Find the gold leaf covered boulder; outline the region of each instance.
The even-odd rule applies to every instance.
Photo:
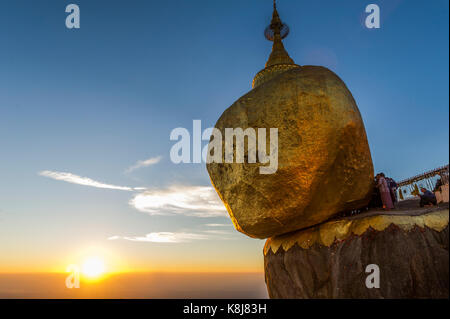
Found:
[[[256,129],[264,127],[268,133],[270,128],[278,128],[278,165],[274,174],[261,174],[260,168],[269,164],[255,163],[225,163],[225,150],[222,154],[222,163],[213,162],[206,165],[213,185],[224,203],[237,230],[252,237],[266,238],[308,227],[323,222],[339,212],[362,207],[368,203],[373,183],[373,166],[364,126],[360,113],[350,91],[339,77],[327,68],[314,66],[299,66],[294,63],[285,50],[281,41],[283,26],[275,9],[272,24],[273,49],[265,68],[255,76],[254,89],[239,99],[222,114],[215,126],[225,137],[227,128]],[[269,137],[267,133],[267,152],[269,152]],[[250,157],[246,147],[245,158]]]

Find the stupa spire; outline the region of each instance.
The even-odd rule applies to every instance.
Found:
[[[283,24],[279,16],[278,12],[276,8],[276,0],[273,0],[273,14],[272,18],[271,23],[266,30],[265,34],[267,39],[273,41],[272,51],[266,64],[266,67],[277,64],[294,64],[294,62],[289,56],[283,45],[282,40],[284,38],[288,35],[289,29],[287,25]],[[283,30],[283,36],[281,35]]]
[[[261,70],[253,79],[253,86],[254,88],[281,73],[290,69],[299,67],[290,57],[285,49],[282,41],[289,33],[289,27],[282,22],[277,10],[276,1],[274,0],[273,3],[273,13],[271,22],[264,32],[266,39],[273,41],[272,51],[265,65],[265,69]]]

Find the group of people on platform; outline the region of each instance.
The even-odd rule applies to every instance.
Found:
[[[388,211],[394,208],[394,205],[397,201],[397,195],[396,191],[397,187],[397,184],[392,178],[386,177],[384,173],[380,173],[376,175],[375,180],[376,189],[378,190],[377,195],[381,202],[383,209]]]
[[[394,208],[397,201],[397,184],[391,177],[386,177],[384,173],[378,173],[375,178],[375,191],[372,199],[371,206],[374,207],[383,207],[384,210],[388,211]],[[437,200],[435,194],[423,187],[420,187],[420,189],[423,194],[415,194],[420,197],[420,207],[437,205]]]

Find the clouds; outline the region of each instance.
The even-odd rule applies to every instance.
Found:
[[[45,170],[47,171],[42,171],[38,173],[41,176],[47,177],[56,180],[64,181],[70,183],[87,186],[106,189],[110,189],[128,191],[139,190],[144,188],[134,188],[130,187],[107,184],[100,182],[94,180],[89,178],[76,175],[68,172],[63,172],[51,171]]]
[[[190,242],[196,240],[203,240],[208,239],[208,236],[206,235],[195,233],[177,232],[179,233],[169,232],[154,232],[146,234],[145,236],[112,236],[107,239],[112,240],[123,239],[125,240],[139,242],[165,243],[183,243]]]
[[[187,186],[178,185],[160,189],[150,190],[140,187],[135,187],[121,186],[103,183],[90,178],[77,175],[67,172],[62,172],[45,170],[38,173],[41,176],[64,182],[97,188],[130,191],[134,191],[133,197],[129,200],[129,204],[139,211],[152,215],[169,215],[178,216],[183,215],[197,217],[223,217],[227,216],[227,211],[213,187],[207,186]],[[151,232],[141,236],[110,236],[107,240],[124,240],[134,242],[159,243],[169,244],[186,243],[211,239],[230,239],[230,232],[223,230],[223,226],[230,226],[230,225],[219,223],[205,224],[204,226],[222,229],[213,229],[190,232],[185,230],[178,232]],[[153,165],[148,161],[144,161],[147,163],[140,165]],[[137,169],[139,163],[130,168]]]
[[[174,215],[179,214],[198,217],[223,217],[227,215],[225,207],[218,196],[213,187],[203,186],[172,186],[166,189],[147,191],[137,194],[129,201],[130,205],[140,211],[153,215]]]
[[[221,230],[206,230],[203,232],[208,234],[223,235],[229,235],[230,233],[229,231]]]
[[[139,211],[153,215],[182,215],[198,217],[222,217],[227,216],[225,208],[213,187],[207,186],[172,186],[164,189],[148,190],[142,187],[131,187],[108,184],[67,172],[62,172],[45,170],[38,173],[41,176],[74,184],[98,188],[137,192],[129,202],[130,205]]]
[[[159,243],[185,243],[194,241],[205,240],[231,240],[233,234],[228,231],[222,230],[203,230],[195,232],[152,232],[147,234],[143,236],[110,236],[107,240],[124,240],[136,242]]]
[[[146,167],[159,163],[162,158],[162,156],[156,156],[158,157],[153,157],[145,160],[141,160],[137,162],[136,163],[125,170],[125,173],[130,173],[133,171],[143,167]]]
[[[223,224],[214,223],[210,224],[205,224],[205,226],[212,227],[225,227],[232,226],[232,224]]]
[[[92,179],[87,177],[83,177],[69,172],[61,172],[55,171],[45,170],[38,173],[41,176],[47,177],[56,180],[64,181],[70,183],[98,188],[119,190],[128,191],[143,191],[147,189],[143,187],[135,187],[121,186],[103,183]],[[139,161],[135,164],[124,171],[128,173],[140,168],[145,167],[159,163],[163,156],[157,156],[145,160]]]

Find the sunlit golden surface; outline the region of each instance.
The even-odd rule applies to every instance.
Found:
[[[339,212],[361,207],[368,203],[373,184],[373,165],[363,122],[357,106],[350,92],[342,80],[331,71],[323,67],[304,66],[285,72],[257,87],[238,100],[222,114],[215,126],[225,137],[225,129],[239,127],[244,130],[248,128],[278,128],[278,168],[275,174],[261,175],[259,168],[268,164],[254,163],[225,163],[224,154],[222,163],[209,163],[207,167],[212,183],[225,205],[237,230],[251,237],[265,238],[286,233],[318,224]]]

